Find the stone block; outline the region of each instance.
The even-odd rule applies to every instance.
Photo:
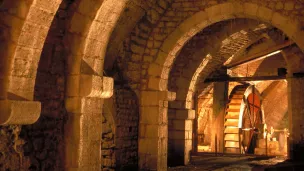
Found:
[[[201,11],[197,13],[196,13],[192,16],[186,20],[181,24],[180,25],[178,28],[181,32],[185,32],[185,33],[187,32],[196,25],[200,24],[204,21],[208,20],[208,15],[205,11]]]
[[[112,97],[114,89],[114,79],[110,77],[103,77],[103,85],[102,89],[103,88],[101,96],[101,98],[108,98]]]
[[[162,51],[168,54],[173,50],[176,45],[177,47],[177,43],[181,37],[186,34],[186,33],[178,29],[177,29],[172,33],[170,34],[163,44],[161,48],[161,52]]]
[[[169,139],[178,139],[182,140],[186,138],[185,135],[185,131],[179,130],[170,130],[169,133]]]
[[[245,3],[244,6],[244,13],[255,18],[257,16],[258,6],[257,4],[247,3]]]
[[[192,131],[192,120],[173,120],[173,129],[178,130],[185,130]]]
[[[4,100],[0,100],[0,114],[1,112],[0,119],[0,125],[19,124],[23,125],[35,123],[38,119],[40,115],[41,111],[41,106],[40,102],[26,101],[20,101]]]
[[[148,89],[156,90],[160,90],[160,84],[161,78],[154,77],[150,76],[148,82]]]
[[[159,95],[158,91],[142,91],[141,94],[140,102],[141,106],[159,106]]]
[[[72,98],[72,97],[70,98],[66,98],[65,102],[65,106],[68,112],[75,114],[88,113],[101,113],[102,109],[103,101],[103,99],[91,98],[80,98],[76,97]]]
[[[156,138],[147,138],[143,139],[139,139],[139,153],[144,154],[153,155],[157,155],[159,148],[158,150],[159,140]]]
[[[79,80],[79,93],[81,97],[101,97],[102,93],[103,80],[102,77],[93,75],[89,75],[81,74]]]
[[[151,64],[150,65],[148,70],[148,74],[152,76],[160,76],[162,71],[162,66],[154,63],[153,63]]]
[[[8,84],[7,91],[13,94],[18,97],[24,98],[31,101],[32,99],[33,101],[33,97],[34,91],[35,81],[34,77],[24,77],[10,76],[9,79],[10,80]],[[14,98],[9,98],[11,99],[15,98],[13,97]]]
[[[234,7],[232,3],[222,3],[224,4],[220,4],[220,6],[221,14],[226,16],[233,15],[235,11],[234,12]]]
[[[147,124],[159,124],[161,119],[160,114],[159,112],[160,108],[156,106],[148,106],[146,107],[140,107],[140,111],[141,115],[140,119],[140,123]]]
[[[195,110],[176,110],[176,119],[195,119]]]
[[[212,6],[206,9],[206,10],[209,20],[214,21],[214,18],[216,18],[221,15],[221,6],[219,5],[214,5],[216,6]]]
[[[264,21],[270,22],[272,18],[273,15],[273,11],[271,9],[264,7],[262,7],[262,6],[258,8],[257,14],[258,18],[262,19]]]

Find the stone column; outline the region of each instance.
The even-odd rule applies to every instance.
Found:
[[[169,161],[172,166],[182,165],[186,165],[189,163],[190,159],[190,152],[192,149],[192,138],[193,120],[195,117],[195,110],[181,109],[174,109],[169,115],[169,147],[170,157],[171,161]]]
[[[82,171],[99,171],[101,168],[101,154],[102,118],[101,120],[102,114],[103,99],[111,97],[113,93],[113,79],[111,78],[83,74],[76,76],[71,76],[68,81],[72,82],[76,81],[80,83],[79,87],[75,86],[68,89],[65,105],[68,112],[68,119],[65,125],[65,170]],[[67,85],[73,85],[72,83]]]
[[[150,170],[167,171],[167,154],[168,132],[168,120],[167,115],[168,105],[168,101],[174,100],[176,95],[174,93],[166,91],[142,91],[140,101],[140,112],[139,135],[139,170]]]
[[[296,47],[287,49],[283,52],[284,56],[287,62],[288,70],[287,80],[288,82],[288,103],[289,129],[290,133],[289,140],[289,150],[288,155],[291,160],[300,161],[304,161],[304,88],[304,77],[297,77],[298,74],[303,76],[304,70],[304,56],[302,51]]]
[[[215,84],[214,82],[213,97],[213,114],[212,121],[213,119],[212,130],[212,134],[211,145],[212,151],[216,150],[215,148],[217,147],[217,152],[223,152],[224,140],[224,134],[223,136],[224,128],[224,120],[226,105],[228,98],[228,82],[216,82]],[[216,142],[215,142],[215,138],[218,141]],[[216,143],[216,147],[215,144],[215,143]]]
[[[290,134],[289,139],[289,158],[293,160],[299,161],[303,161],[304,159],[304,88],[304,78],[300,78],[290,77],[286,80],[288,80],[288,105],[289,127]]]

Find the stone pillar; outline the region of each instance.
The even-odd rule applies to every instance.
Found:
[[[300,78],[290,77],[287,79],[288,83],[288,105],[289,127],[290,134],[289,139],[289,158],[296,161],[303,161],[304,159],[304,88],[304,78]]]
[[[192,138],[193,120],[195,117],[195,110],[181,109],[176,109],[171,113],[169,115],[169,147],[170,157],[171,161],[169,161],[170,166],[185,165],[189,164],[190,158],[190,153],[192,149]]]
[[[304,57],[303,53],[299,48],[295,47],[290,47],[292,48],[285,49],[283,53],[284,57],[287,61],[288,73],[287,77],[288,85],[288,103],[289,129],[290,133],[289,140],[289,150],[288,155],[291,160],[300,161],[304,161],[304,91],[303,86],[304,88],[304,78],[297,78],[297,75],[303,75],[304,71]]]
[[[212,151],[223,152],[224,140],[224,134],[223,136],[224,128],[224,120],[226,105],[228,98],[228,82],[216,82],[215,84],[214,82],[213,97],[213,114],[212,121],[213,119],[212,130],[212,134],[211,145]],[[217,140],[217,142],[214,141]],[[218,147],[217,148],[217,149],[214,148]]]
[[[139,170],[150,170],[167,171],[167,154],[168,132],[168,117],[167,119],[168,101],[175,100],[175,93],[166,91],[142,91],[140,101],[140,112],[139,135]]]
[[[65,170],[82,171],[99,171],[101,168],[101,147],[102,125],[101,127],[102,119],[102,113],[103,99],[111,97],[113,93],[113,79],[111,78],[89,75],[70,76],[67,85],[74,85],[69,83],[70,82],[79,81],[79,86],[70,87],[67,91],[67,97],[65,103],[66,108],[68,112],[68,119],[65,125]]]

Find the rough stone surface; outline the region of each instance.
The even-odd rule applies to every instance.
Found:
[[[274,1],[268,0],[214,0],[208,1],[186,0],[127,0],[121,1],[111,0],[99,1],[77,0],[44,0],[34,1],[0,0],[0,100],[37,101],[42,105],[41,116],[35,124],[24,126],[14,125],[0,127],[0,167],[9,170],[58,170],[71,169],[87,171],[120,169],[131,170],[135,168],[150,170],[166,170],[167,166],[168,137],[174,137],[178,140],[172,144],[169,140],[169,151],[173,147],[188,159],[191,148],[193,118],[173,119],[169,115],[176,115],[179,111],[192,110],[194,106],[193,97],[196,90],[204,92],[205,86],[195,84],[210,76],[217,76],[217,71],[230,56],[242,56],[251,48],[255,48],[264,43],[259,38],[271,40],[277,43],[287,40],[294,40],[303,51],[304,1],[278,0]],[[111,110],[113,121],[106,116],[101,120],[103,98],[110,96],[112,92],[103,92],[108,95],[102,98],[103,90],[110,90],[112,87],[103,87],[103,76],[112,76],[111,71],[120,69],[115,89],[113,101],[115,108]],[[265,23],[265,28],[260,28],[250,25],[248,29],[242,29],[232,33],[232,22],[238,23],[236,18],[252,18],[259,24]],[[288,63],[289,76],[301,71],[303,60]],[[274,94],[286,94],[270,90],[274,83],[259,85],[270,98]],[[257,69],[263,74],[276,72],[274,68],[270,70],[259,70],[258,63],[250,72]],[[292,107],[293,111],[292,116],[298,116],[302,112],[302,107]],[[295,131],[293,135],[301,142],[302,132]],[[291,92],[303,94],[296,86]],[[288,61],[294,60],[294,55],[287,54]],[[278,27],[277,34],[273,35],[268,30],[274,30]],[[275,122],[273,114],[267,119]],[[302,100],[299,96],[299,100],[293,102],[302,104]],[[236,72],[245,72],[243,67]],[[282,105],[280,110],[285,110],[286,106]],[[300,125],[290,125],[294,129]],[[200,49],[202,53],[193,54]],[[167,103],[176,98],[176,102]],[[287,118],[280,113],[280,118]],[[176,95],[168,91],[176,91]],[[113,67],[117,61],[118,67]],[[297,53],[303,53],[299,49]]]
[[[113,97],[105,102],[102,123],[102,143],[101,141],[102,169],[105,170],[125,170],[136,169],[138,164],[138,153],[137,155],[138,147],[138,120],[139,118],[137,97],[132,90],[124,86],[116,85]]]

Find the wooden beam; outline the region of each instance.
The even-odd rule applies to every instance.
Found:
[[[292,41],[287,41],[279,45],[273,46],[267,49],[260,52],[254,54],[248,57],[244,57],[245,59],[238,61],[232,64],[227,65],[228,70],[229,69],[246,63],[250,62],[254,60],[257,60],[264,57],[264,56],[275,52],[286,47],[294,44],[294,42]]]
[[[257,81],[274,80],[282,80],[286,79],[286,76],[284,75],[282,76],[262,76],[246,77],[225,77],[213,78],[209,78],[205,79],[204,83],[219,82],[240,82],[253,81]]]

